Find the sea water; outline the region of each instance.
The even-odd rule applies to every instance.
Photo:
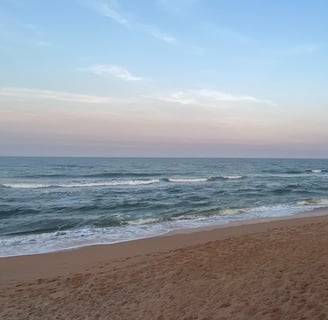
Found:
[[[265,159],[141,158],[63,158],[1,157],[0,162],[0,256],[10,256],[54,251],[95,244],[120,242],[162,234],[175,230],[219,225],[238,220],[294,215],[314,208],[328,206],[328,160]]]

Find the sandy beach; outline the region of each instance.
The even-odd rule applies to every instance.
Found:
[[[127,242],[110,245],[101,245],[47,254],[0,258],[0,319],[323,319],[328,319],[328,215],[313,216],[243,224]]]

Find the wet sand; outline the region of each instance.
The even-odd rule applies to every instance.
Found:
[[[244,224],[139,240],[110,245],[99,245],[73,250],[46,254],[5,258],[0,258],[0,319],[323,319],[328,319],[328,215],[323,215]]]

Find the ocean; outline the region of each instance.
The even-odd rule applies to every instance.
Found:
[[[0,157],[0,257],[49,252],[96,244],[113,243],[154,236],[181,229],[213,226],[235,221],[256,218],[276,217],[293,215],[316,208],[328,206],[328,160],[278,159],[178,158],[94,158]]]

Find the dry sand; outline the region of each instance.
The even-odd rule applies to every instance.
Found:
[[[168,319],[328,319],[328,215],[315,217],[291,219],[252,224],[134,241],[112,245],[95,246],[69,251],[39,255],[5,258],[0,259],[0,319]]]

